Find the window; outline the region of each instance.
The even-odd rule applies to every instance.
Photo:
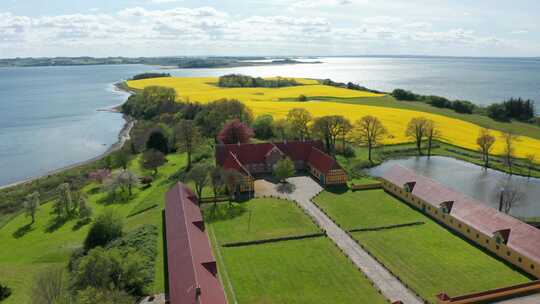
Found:
[[[453,219],[450,219],[450,223],[454,224],[453,223]]]
[[[534,264],[531,264],[530,268],[532,269],[536,269],[535,268]]]
[[[467,233],[470,233],[470,229],[467,229]]]
[[[500,246],[498,245],[496,245],[496,250],[499,250],[500,248]]]
[[[511,252],[509,251],[507,251],[507,256],[511,256]]]
[[[479,238],[479,234],[477,232],[476,236],[477,240]]]
[[[457,227],[461,228],[462,227],[461,223],[457,225],[459,226]]]
[[[520,257],[518,257],[518,262],[521,263],[522,263],[522,258]]]
[[[486,239],[486,244],[489,244],[489,239]]]

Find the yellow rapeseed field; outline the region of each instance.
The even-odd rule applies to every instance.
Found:
[[[353,97],[375,97],[384,95],[320,85],[314,80],[302,79],[296,79],[306,85],[301,86],[280,88],[220,88],[215,85],[217,78],[189,78],[167,77],[132,81],[128,81],[128,86],[134,89],[142,89],[147,86],[157,85],[175,88],[179,100],[184,101],[188,100],[204,103],[223,98],[232,98],[240,100],[248,105],[256,116],[264,114],[270,114],[277,118],[285,117],[290,109],[298,107],[305,108],[315,117],[327,115],[342,115],[353,122],[365,115],[372,115],[378,117],[390,133],[385,140],[385,143],[399,143],[412,141],[405,134],[406,125],[411,118],[421,116],[433,120],[440,129],[441,139],[446,142],[470,149],[477,149],[476,138],[481,128],[477,125],[461,120],[439,115],[415,111],[383,107],[316,101],[305,102],[285,101],[279,100],[292,100],[302,94],[311,97],[336,97],[340,98]],[[515,143],[515,152],[517,157],[524,157],[528,154],[535,154],[540,158],[540,140],[527,137],[520,137],[519,141]],[[503,152],[502,132],[492,131],[493,135],[498,136],[493,152],[499,154]]]

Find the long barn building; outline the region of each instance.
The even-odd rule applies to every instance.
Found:
[[[450,189],[444,187],[431,179],[418,175],[413,171],[399,166],[395,166],[383,173],[382,180],[383,188],[388,192],[400,198],[414,207],[422,211],[442,224],[465,237],[479,246],[485,248],[502,259],[530,274],[540,279],[540,230],[504,213],[489,207],[482,203]]]

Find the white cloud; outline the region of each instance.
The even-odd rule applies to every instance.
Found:
[[[354,3],[353,0],[301,0],[293,3],[289,8],[289,9],[294,10],[299,9],[312,8],[326,6],[342,6],[349,5]]]
[[[0,53],[2,57],[27,56],[86,55],[133,55],[137,56],[209,54],[221,55],[238,54],[322,54],[333,52],[348,54],[356,52],[385,53],[389,50],[408,50],[433,49],[441,52],[470,47],[490,47],[505,43],[497,37],[481,35],[470,29],[460,28],[445,30],[435,29],[431,23],[413,19],[388,16],[374,16],[360,20],[357,26],[336,25],[325,18],[281,15],[240,17],[234,16],[212,7],[188,8],[180,7],[170,9],[154,10],[141,7],[132,7],[110,14],[99,13],[77,14],[34,17],[18,16],[8,13],[0,13]],[[337,4],[343,1],[332,1]]]
[[[184,1],[182,0],[149,0],[149,2],[155,4],[172,3]]]

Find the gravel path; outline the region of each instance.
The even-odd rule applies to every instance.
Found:
[[[307,213],[311,215],[320,227],[325,230],[328,236],[350,259],[369,279],[373,281],[382,294],[392,302],[400,299],[405,304],[422,304],[423,302],[410,290],[406,287],[365,251],[344,231],[340,228],[313,203],[311,199],[324,189],[321,186],[309,177],[294,177],[287,180],[294,185],[296,190],[291,193],[282,193],[277,191],[275,185],[265,180],[257,180],[255,186],[256,196],[267,196],[272,195],[296,201]]]

